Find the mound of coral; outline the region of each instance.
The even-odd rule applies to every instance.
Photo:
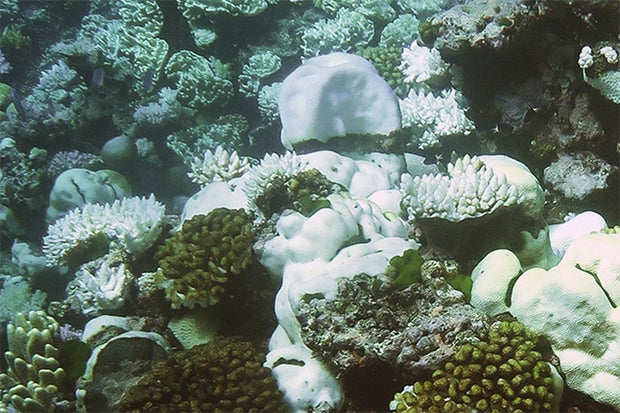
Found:
[[[390,405],[390,410],[398,412],[490,412],[499,411],[522,412],[546,412],[555,410],[562,391],[561,380],[552,366],[543,359],[543,355],[537,350],[538,338],[517,321],[503,321],[494,324],[485,340],[461,345],[451,361],[446,362],[443,368],[434,371],[430,379],[415,382],[412,386],[406,386],[402,392],[396,394]]]
[[[166,297],[171,303],[172,308],[186,307],[191,309],[196,305],[207,307],[218,302],[226,290],[227,283],[234,277],[239,275],[254,262],[252,247],[255,237],[252,216],[243,210],[230,210],[226,208],[218,208],[205,215],[198,215],[184,222],[180,231],[175,233],[160,247],[154,257],[159,263],[159,269],[155,275],[155,281],[159,288],[164,289]]]
[[[206,344],[173,354],[170,358],[157,366],[133,388],[128,391],[120,402],[119,411],[124,412],[231,412],[276,412],[285,411],[282,396],[269,369],[263,366],[265,356],[255,350],[251,344],[236,337],[220,337]]]

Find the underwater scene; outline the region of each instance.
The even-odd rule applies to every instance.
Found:
[[[449,413],[620,412],[620,2],[612,0],[0,0],[0,413],[33,412],[445,412]]]

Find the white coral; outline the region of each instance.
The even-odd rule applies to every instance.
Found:
[[[67,301],[73,306],[79,307],[83,314],[87,316],[94,316],[106,311],[119,309],[124,305],[126,298],[129,294],[132,282],[134,278],[132,273],[128,269],[122,259],[122,254],[110,254],[100,259],[84,264],[76,273],[75,277],[67,287]]]
[[[242,189],[249,200],[251,204],[262,194],[267,190],[273,180],[293,176],[303,171],[304,167],[302,162],[298,157],[295,152],[287,152],[283,155],[273,154],[266,154],[259,164],[250,168],[244,176],[244,180],[245,184]]]
[[[133,197],[116,200],[111,204],[87,204],[81,208],[74,209],[48,227],[48,233],[43,240],[43,251],[47,258],[49,265],[57,265],[65,261],[68,255],[77,249],[100,237],[104,237],[110,242],[115,241],[121,249],[133,254],[141,253],[151,246],[161,233],[165,207],[152,196],[148,197]]]
[[[581,50],[579,55],[578,62],[580,68],[582,69],[586,69],[592,66],[594,62],[594,59],[592,53],[592,48],[589,46],[584,46]]]
[[[441,56],[438,50],[434,48],[429,48],[418,45],[416,39],[408,48],[404,48],[401,55],[401,63],[398,68],[405,76],[404,81],[407,83],[419,83],[424,82],[432,78],[444,75],[448,69],[448,64],[442,60]]]
[[[213,152],[206,150],[202,159],[197,157],[193,159],[190,166],[191,172],[187,173],[191,180],[203,187],[213,182],[220,181],[227,181],[233,178],[240,176],[250,168],[250,163],[248,158],[239,156],[235,150],[230,153],[221,146],[218,145]]]
[[[403,175],[401,190],[403,194],[403,203],[408,213],[410,219],[423,218],[440,218],[455,222],[488,214],[500,207],[514,204],[517,200],[517,188],[508,182],[505,175],[496,173],[488,167],[477,156],[465,156],[448,165],[447,175],[441,174],[427,175],[412,177],[407,174]]]
[[[418,142],[420,149],[426,149],[440,145],[440,137],[459,134],[469,135],[474,129],[474,124],[466,115],[464,109],[460,107],[455,88],[443,92],[437,97],[430,93],[425,94],[421,91],[417,93],[412,89],[404,100],[399,100],[402,117],[402,126],[418,128],[424,131]],[[425,137],[424,132],[429,132]]]

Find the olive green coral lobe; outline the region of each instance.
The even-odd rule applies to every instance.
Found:
[[[460,346],[455,355],[453,361],[447,362],[442,369],[434,371],[430,380],[418,381],[412,386],[406,386],[401,393],[397,393],[390,405],[391,410],[399,412],[544,412],[553,410],[554,396],[554,380],[551,366],[543,360],[541,353],[535,350],[537,337],[518,322],[504,321],[493,325],[487,340]]]
[[[239,275],[254,262],[252,246],[255,238],[252,216],[241,209],[233,210],[218,208],[205,215],[198,215],[184,222],[181,230],[173,234],[155,254],[155,259],[159,261],[159,269],[155,276],[156,285],[165,290],[166,298],[170,301],[173,308],[187,307],[192,309],[196,304],[205,307],[218,303],[224,293],[231,278]]]
[[[241,341],[240,337],[218,337],[209,343],[176,353],[156,367],[134,387],[125,394],[119,405],[119,411],[125,412],[282,412],[286,410],[282,397],[282,393],[278,390],[276,382],[269,369],[263,366],[265,356],[255,350],[249,342]]]

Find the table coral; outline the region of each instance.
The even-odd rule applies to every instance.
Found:
[[[155,258],[159,263],[159,269],[155,275],[155,281],[160,288],[164,289],[166,297],[170,302],[172,308],[192,308],[196,305],[207,307],[219,302],[229,284],[254,262],[252,247],[256,235],[253,226],[253,217],[242,209],[232,210],[224,208],[216,208],[207,215],[197,215],[185,221],[180,230],[172,235],[157,251]]]

